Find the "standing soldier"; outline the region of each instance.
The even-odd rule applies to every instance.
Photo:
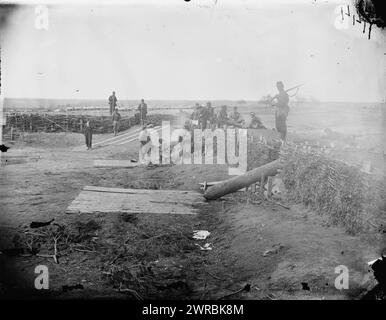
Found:
[[[108,99],[110,108],[110,113],[112,116],[113,111],[114,111],[117,104],[117,99],[115,95],[115,90],[114,92],[113,90],[112,95],[110,95]]]
[[[199,124],[199,119],[200,107],[199,103],[196,103],[194,109],[193,114],[192,112],[191,117],[192,129],[193,129],[197,128]]]
[[[287,130],[287,126],[286,122],[289,111],[289,105],[288,107],[289,100],[289,96],[285,90],[284,89],[284,85],[282,81],[278,81],[276,84],[279,93],[272,99],[277,101],[272,104],[276,107],[275,116],[275,120],[276,130],[280,133],[280,137],[282,141],[285,141],[286,139]]]
[[[84,129],[85,140],[87,148],[87,150],[91,150],[92,148],[92,129],[88,120],[86,123],[85,131]]]
[[[146,119],[147,111],[147,105],[144,101],[144,99],[141,99],[141,102],[138,107],[138,111],[140,112],[140,119],[141,125],[144,125]]]
[[[210,127],[213,128],[214,120],[214,109],[211,104],[211,102],[207,102],[207,119],[209,122]]]
[[[227,110],[227,106],[225,104],[223,107],[222,105],[221,111],[220,111],[217,119],[218,123],[218,128],[222,128],[226,129],[228,120]]]
[[[114,112],[112,116],[113,126],[114,137],[115,136],[118,134],[119,128],[119,121],[121,118],[121,116],[118,111],[118,108],[116,108],[115,107]]]
[[[208,116],[208,111],[207,107],[201,106],[200,109],[199,119],[200,127],[201,129],[205,130],[207,126]]]

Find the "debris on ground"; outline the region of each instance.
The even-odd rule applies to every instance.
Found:
[[[273,294],[270,293],[266,295],[266,299],[267,298],[270,300],[277,300],[276,296]]]
[[[270,203],[274,205],[277,205],[288,210],[290,210],[290,207],[281,203],[277,201],[267,201]]]
[[[205,240],[210,234],[210,232],[206,230],[194,230],[193,238],[199,240]]]
[[[77,289],[84,289],[83,285],[81,284],[78,284],[74,285],[63,285],[62,287],[62,291],[64,292],[71,291]]]
[[[31,222],[30,227],[31,228],[38,228],[50,225],[55,219],[54,218],[49,221],[45,222],[37,222],[35,221]]]
[[[4,255],[12,257],[12,256],[16,256],[20,255],[24,253],[24,250],[21,248],[8,248],[0,250],[0,254],[4,254]]]
[[[302,288],[302,290],[306,290],[310,291],[310,286],[309,288],[308,283],[304,282],[301,282]]]
[[[219,298],[217,299],[219,300],[230,297],[239,293],[244,292],[249,292],[251,288],[251,285],[250,284],[246,284],[244,287],[236,291],[226,295]]]
[[[203,246],[199,245],[200,244],[195,244],[201,249],[199,250],[207,251],[212,250],[211,243],[207,243]]]
[[[266,250],[263,254],[264,257],[269,256],[269,255],[278,253],[280,250],[284,248],[284,246],[279,243],[280,244],[277,244],[273,245],[272,249]]]

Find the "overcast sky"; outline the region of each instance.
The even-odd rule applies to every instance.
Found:
[[[189,2],[174,0],[157,2],[144,0],[140,4],[124,5],[104,5],[50,6],[48,30],[35,29],[35,6],[24,6],[14,12],[1,36],[2,53],[2,88],[5,97],[67,98],[82,98],[105,99],[114,89],[119,99],[237,99],[258,100],[262,95],[275,93],[275,82],[280,79],[289,87],[305,82],[301,94],[325,101],[382,101],[385,96],[385,38],[374,26],[370,41],[362,32],[363,24],[349,25],[347,29],[338,29],[334,22],[340,14],[334,11],[340,1],[237,1],[193,0]]]

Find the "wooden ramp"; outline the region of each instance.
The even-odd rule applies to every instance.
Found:
[[[83,190],[67,209],[66,213],[70,214],[77,213],[149,213],[172,214],[197,214],[198,210],[197,205],[202,205],[206,204],[205,200],[200,193],[193,191],[168,190],[132,189],[110,188],[86,186]]]
[[[126,140],[135,141],[138,137],[140,130],[141,132],[141,127],[135,126],[125,131],[121,132],[116,136],[111,136],[113,137],[106,138],[99,140],[95,140],[94,136],[96,136],[97,135],[93,135],[93,141],[92,148],[113,145]],[[83,151],[87,148],[86,147],[83,143],[81,146],[76,146],[78,147],[73,148],[73,151]]]
[[[137,167],[138,165],[138,163],[137,162],[133,162],[129,160],[94,160],[94,167],[116,167],[120,168]]]
[[[98,147],[97,148],[115,145],[121,145],[129,143],[136,141],[138,141],[139,133],[141,132],[142,128],[137,126],[131,128],[126,131],[121,132],[116,136],[111,137],[104,139],[96,141],[93,141],[92,148]],[[149,132],[160,133],[162,129],[161,126],[156,126],[148,129]],[[76,147],[71,150],[75,151],[83,151],[87,148],[86,147],[85,145],[81,145]]]

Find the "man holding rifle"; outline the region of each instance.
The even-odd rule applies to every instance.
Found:
[[[285,141],[287,132],[287,126],[286,122],[288,115],[290,109],[288,105],[289,101],[289,97],[288,92],[295,89],[297,90],[295,94],[290,97],[292,97],[296,95],[300,87],[304,85],[304,83],[291,88],[284,91],[284,85],[282,81],[277,81],[276,85],[279,92],[276,96],[273,97],[271,101],[272,105],[276,107],[275,117],[275,121],[276,129],[280,134],[281,140]]]
[[[272,100],[273,104],[276,108],[275,115],[275,123],[276,129],[280,134],[280,136],[281,140],[285,141],[287,132],[287,126],[286,122],[289,111],[289,105],[288,107],[289,100],[289,96],[285,90],[284,89],[284,85],[282,81],[277,81],[276,86],[279,92]]]

